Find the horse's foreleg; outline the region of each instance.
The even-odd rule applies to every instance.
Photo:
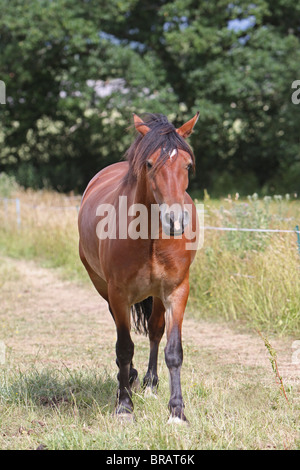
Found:
[[[187,277],[184,282],[173,291],[171,295],[168,296],[165,302],[166,310],[167,344],[165,348],[165,360],[169,370],[170,388],[170,395],[169,408],[171,413],[169,422],[186,421],[186,418],[184,414],[184,404],[182,396],[180,375],[183,359],[183,355],[181,335],[182,322],[189,292],[189,283]]]
[[[130,371],[132,367],[132,360],[134,352],[134,344],[131,339],[130,332],[130,308],[124,299],[117,290],[113,290],[110,286],[109,291],[109,305],[115,321],[117,332],[116,353],[119,370],[118,378],[119,382],[119,386],[117,396],[116,415],[130,415],[133,411],[133,404],[131,398],[130,375]]]
[[[148,369],[143,381],[143,384],[148,390],[155,391],[158,385],[157,362],[158,358],[158,351],[160,342],[164,332],[165,326],[165,320],[164,316],[165,308],[163,304],[160,299],[154,298],[152,314],[151,315],[148,324],[149,335],[150,345],[150,353],[149,358]]]

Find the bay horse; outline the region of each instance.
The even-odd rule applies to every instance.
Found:
[[[137,331],[149,333],[150,353],[147,373],[143,380],[144,387],[155,393],[158,385],[157,365],[159,344],[166,328],[167,342],[165,349],[165,361],[168,368],[170,381],[169,422],[187,422],[184,412],[180,374],[183,358],[181,331],[183,318],[189,293],[189,270],[197,249],[187,249],[187,242],[198,235],[198,220],[195,206],[186,191],[189,183],[189,170],[195,168],[195,158],[186,138],[191,134],[198,118],[198,114],[177,129],[162,114],[148,114],[142,119],[134,113],[134,124],[138,136],[125,154],[125,160],[108,166],[95,175],[88,185],[83,195],[78,217],[80,258],[91,280],[98,292],[106,301],[115,322],[117,333],[116,352],[119,382],[115,412],[118,417],[133,418],[132,388],[137,380],[137,372],[133,367],[134,344],[131,338],[131,311]],[[138,208],[141,213],[141,206],[147,208],[147,215],[143,222],[146,229],[133,236],[129,236],[129,221],[133,221],[133,212],[128,212],[130,217],[124,218],[127,206]],[[152,231],[152,207],[158,208],[159,215],[156,234]],[[99,233],[99,222],[104,220],[107,227],[113,219],[112,229]],[[115,218],[107,218],[110,207]],[[120,202],[125,200],[127,205],[120,206]],[[192,208],[188,213],[186,206]]]

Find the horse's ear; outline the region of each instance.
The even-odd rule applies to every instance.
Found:
[[[195,116],[180,127],[181,128],[176,129],[177,133],[184,138],[186,138],[190,136],[197,121],[199,116],[199,111],[198,111]]]
[[[149,132],[150,130],[150,128],[144,123],[140,117],[135,114],[133,114],[134,122],[135,127],[137,131],[141,133],[143,136]]]

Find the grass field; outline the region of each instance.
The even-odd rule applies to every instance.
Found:
[[[196,316],[200,313],[201,317],[222,318],[233,321],[239,320],[251,327],[262,328],[269,333],[300,335],[300,252],[297,243],[296,233],[232,232],[215,232],[207,230],[203,247],[199,252],[191,271],[191,293],[190,304]],[[245,201],[234,200],[229,197],[222,201],[206,201],[205,206],[205,225],[223,227],[293,230],[300,220],[300,202],[295,199],[277,197],[277,199],[266,198],[261,201],[254,196]]]
[[[268,333],[300,335],[300,252],[298,253],[296,233],[279,233],[217,232],[205,230],[204,244],[191,268],[191,288],[189,308],[196,318],[220,318],[232,321],[239,320],[251,327],[262,328]],[[6,213],[0,206],[0,252],[9,256],[40,260],[46,266],[62,268],[68,278],[87,280],[86,274],[78,258],[77,208],[80,203],[80,198],[67,198],[63,195],[51,192],[30,192],[19,192],[21,203],[21,228],[17,227],[14,203],[9,203]],[[204,203],[204,222],[206,226],[293,230],[300,222],[300,201],[292,196],[258,199],[255,195],[243,201],[227,198],[219,201],[206,199]]]
[[[1,366],[0,383],[0,449],[7,449],[124,449],[175,450],[186,449],[297,449],[299,445],[299,381],[285,370],[284,363],[279,363],[280,371],[283,375],[288,404],[277,384],[262,342],[257,335],[235,333],[222,324],[184,319],[184,362],[182,370],[182,384],[189,426],[167,425],[169,392],[167,369],[164,362],[163,348],[165,344],[163,340],[159,358],[159,369],[160,384],[157,398],[146,398],[142,392],[133,393],[136,422],[124,424],[117,421],[113,415],[117,387],[114,345],[116,338],[114,326],[106,306],[91,286],[73,281],[63,280],[56,269],[42,268],[32,262],[1,258],[1,274],[5,273],[5,281],[2,285],[1,338],[6,344],[6,362]],[[135,364],[142,378],[146,370],[148,355],[148,338],[132,334],[135,345]],[[277,348],[289,354],[290,343],[274,342]]]
[[[6,362],[1,366],[0,399],[0,449],[33,449],[40,446],[52,449],[299,449],[299,375],[289,376],[279,362],[288,402],[283,395],[269,361],[269,355],[260,337],[253,332],[256,327],[269,337],[276,350],[282,348],[290,362],[292,341],[299,339],[300,300],[299,257],[296,234],[253,234],[206,231],[204,247],[199,251],[191,272],[191,293],[185,321],[184,362],[182,373],[183,390],[190,426],[167,426],[169,393],[168,376],[163,357],[163,342],[159,362],[160,384],[157,399],[146,399],[142,392],[134,394],[136,422],[125,426],[116,422],[113,413],[117,383],[114,356],[115,330],[106,307],[94,292],[78,259],[77,210],[78,201],[52,192],[18,192],[13,195],[21,199],[21,227],[17,226],[14,202],[0,209],[0,287],[1,291],[0,338],[6,345]],[[205,200],[205,225],[292,229],[300,220],[300,202],[293,197],[261,200],[254,197],[243,201],[228,198],[217,201]],[[135,363],[142,377],[146,370],[148,355],[148,339],[134,335],[136,350]]]

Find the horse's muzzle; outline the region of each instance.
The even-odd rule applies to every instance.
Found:
[[[190,219],[189,213],[187,210],[183,210],[179,204],[173,205],[169,208],[165,203],[160,206],[160,217],[162,225],[162,228],[165,234],[170,236],[174,236],[183,235],[185,228],[188,224]]]

